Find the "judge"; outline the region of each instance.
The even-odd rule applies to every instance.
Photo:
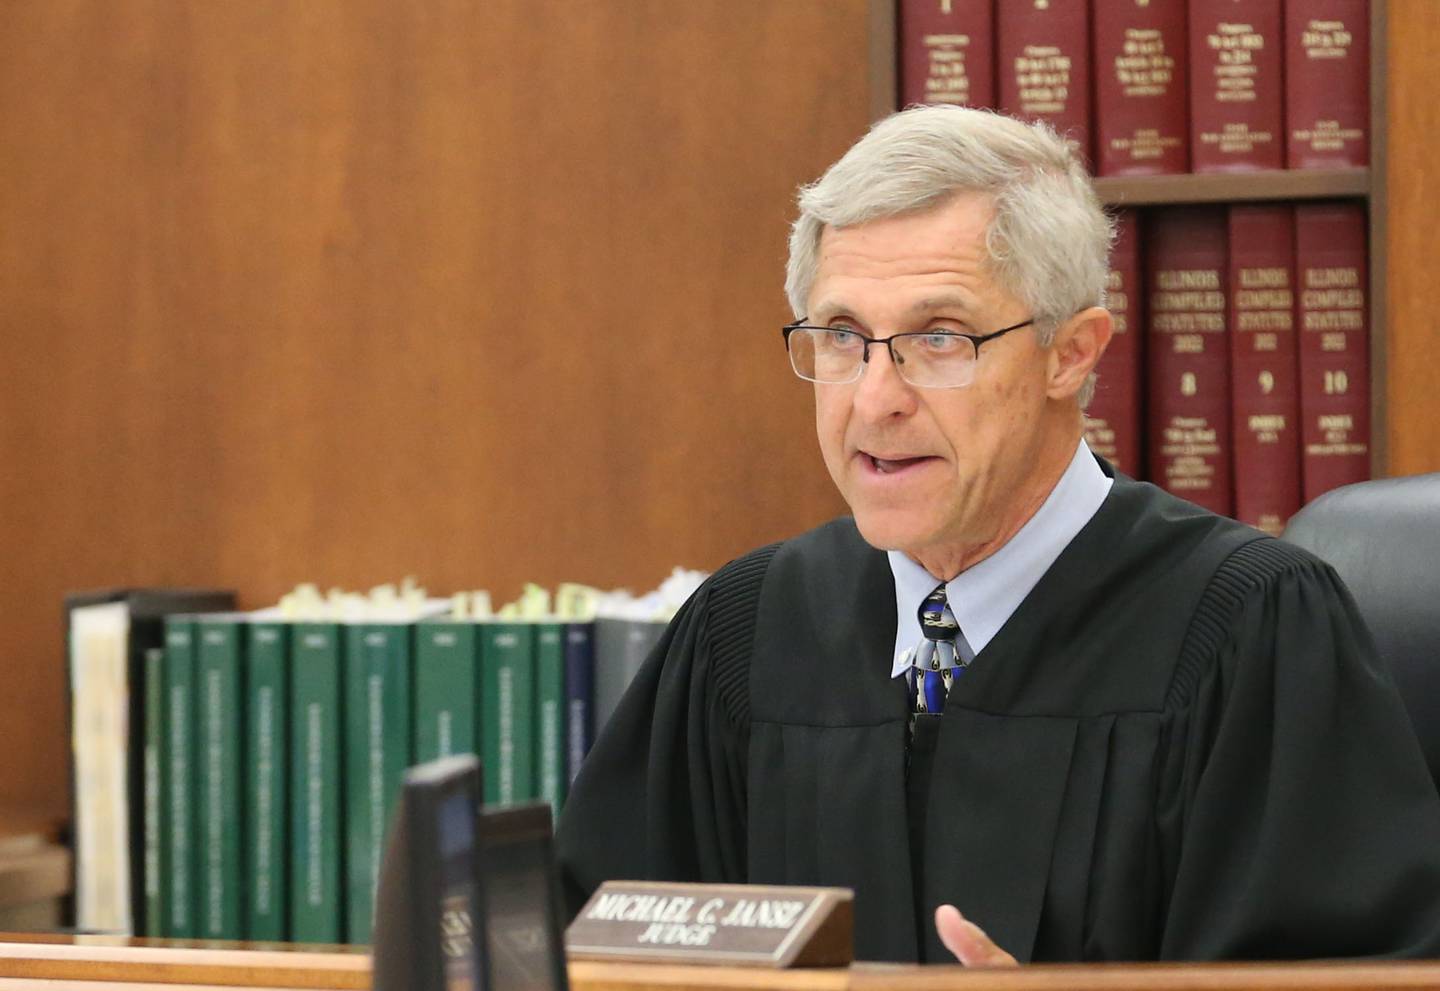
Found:
[[[681,610],[586,759],[558,827],[558,847],[572,909],[603,880],[625,878],[847,886],[854,889],[857,956],[902,961],[1141,960],[1440,954],[1440,805],[1402,706],[1348,594],[1329,567],[1298,549],[1117,473],[1084,445],[1082,411],[1113,324],[1103,304],[1112,229],[1072,148],[1048,130],[981,111],[937,105],[886,118],[800,196],[785,285],[796,321],[783,329],[793,370],[813,385],[819,447],[853,515],[741,557],[717,572]]]

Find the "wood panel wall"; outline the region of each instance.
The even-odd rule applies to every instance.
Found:
[[[1403,475],[1440,471],[1440,391],[1435,384],[1440,371],[1440,281],[1435,272],[1440,252],[1440,107],[1434,75],[1435,52],[1440,51],[1440,4],[1432,0],[1388,0],[1387,72],[1386,263],[1387,277],[1385,361],[1383,384],[1387,405],[1388,474]]]
[[[0,802],[62,803],[65,756],[60,600],[66,589],[115,584],[216,584],[238,588],[245,606],[262,606],[301,580],[360,589],[412,573],[437,592],[484,586],[507,598],[526,580],[651,588],[676,564],[709,569],[754,546],[801,530],[842,510],[816,452],[807,388],[789,374],[781,344],[783,260],[794,193],[856,138],[868,121],[865,0],[617,0],[580,4],[558,0],[246,0],[17,0],[0,5],[0,664]]]

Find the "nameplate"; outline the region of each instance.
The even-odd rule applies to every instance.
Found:
[[[846,888],[611,881],[603,884],[571,923],[566,934],[566,952],[571,959],[620,960],[782,968],[802,966],[846,966],[853,960],[853,892]]]

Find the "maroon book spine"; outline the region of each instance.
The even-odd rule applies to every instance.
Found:
[[[1281,0],[1190,0],[1188,29],[1189,51],[1191,167],[1194,172],[1217,172],[1283,168],[1284,158],[1282,54],[1284,45]]]
[[[1369,165],[1369,5],[1367,0],[1285,0],[1285,76],[1286,163],[1289,168],[1361,167]]]
[[[1300,506],[1300,456],[1298,370],[1295,331],[1295,273],[1293,209],[1285,205],[1231,206],[1229,217],[1229,270],[1231,346],[1231,374],[1235,518],[1277,536]]]
[[[1361,203],[1322,203],[1296,205],[1295,238],[1299,303],[1298,307],[1303,496],[1306,503],[1334,487],[1369,478],[1370,401],[1368,347],[1366,217]]]
[[[993,0],[900,0],[898,33],[900,52],[899,64],[900,72],[899,89],[903,105],[930,103],[950,103],[981,107],[995,107],[994,19]]]
[[[1131,211],[1122,211],[1117,217],[1117,238],[1112,251],[1105,303],[1113,316],[1114,328],[1110,342],[1097,367],[1097,382],[1094,396],[1086,412],[1086,440],[1092,450],[1109,461],[1120,471],[1132,477],[1140,477],[1141,437],[1141,310],[1140,306],[1141,288],[1136,215]]]
[[[1088,0],[1007,0],[996,9],[999,107],[1009,114],[1027,119],[1044,121],[1078,144],[1088,161],[1091,157],[1090,27]]]
[[[1217,513],[1228,515],[1232,510],[1227,290],[1226,214],[1223,207],[1178,207],[1155,211],[1144,233],[1147,276],[1147,312],[1148,460],[1151,479],[1169,491]]]
[[[1096,84],[1095,120],[1097,173],[1102,176],[1184,173],[1189,166],[1186,72],[1186,9],[1184,0],[1104,0],[1093,5],[1093,61]]]

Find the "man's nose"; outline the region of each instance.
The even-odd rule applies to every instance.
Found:
[[[915,389],[902,378],[888,346],[884,344],[870,344],[868,351],[868,360],[862,367],[861,376],[856,386],[854,405],[857,412],[868,419],[879,420],[895,415],[905,415],[914,411],[916,403]]]

